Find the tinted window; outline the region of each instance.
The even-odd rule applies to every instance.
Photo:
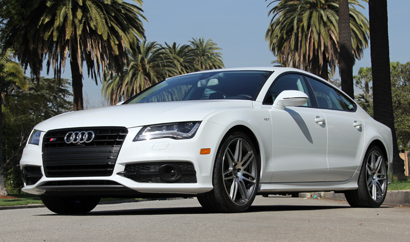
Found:
[[[305,93],[309,96],[309,93],[305,82],[302,76],[297,74],[288,74],[281,76],[276,80],[275,80],[273,84],[269,90],[264,100],[263,104],[272,105],[276,98],[282,91],[287,90],[296,90],[301,91]],[[308,102],[302,106],[311,106],[311,102],[309,97]]]
[[[307,78],[314,92],[318,105],[320,108],[336,110],[354,111],[356,107],[355,104],[341,93],[332,87],[312,78],[308,77]]]
[[[148,89],[126,102],[127,103],[163,102],[190,100],[226,99],[238,99],[255,100],[260,90],[272,72],[264,71],[213,71],[215,72],[199,73],[179,76],[168,79]]]

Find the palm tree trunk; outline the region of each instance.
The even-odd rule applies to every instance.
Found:
[[[370,91],[369,82],[366,78],[364,82],[365,88],[365,96],[366,100],[369,100],[370,96]]]
[[[72,78],[73,101],[73,110],[75,111],[79,110],[83,110],[83,91],[82,74],[79,67],[79,63],[77,58],[75,54],[72,54],[71,57],[70,61]]]
[[[4,170],[3,151],[3,126],[2,128],[3,122],[2,103],[3,102],[1,94],[1,91],[0,92],[0,195],[6,196],[8,194],[5,185],[5,181],[4,176],[5,172]],[[0,90],[3,90],[2,89],[2,85],[0,82]]]
[[[393,173],[399,179],[404,178],[404,162],[399,156],[397,141],[394,123],[394,118],[392,104],[391,82],[390,71],[389,48],[388,29],[387,0],[370,0],[369,3],[370,40],[371,52],[371,58],[373,82],[374,108],[374,118],[380,122],[386,125],[391,129],[393,138]]]
[[[355,59],[354,58],[352,49],[350,21],[348,0],[339,0],[339,18],[338,22],[339,34],[339,71],[341,79],[342,90],[352,98],[354,99],[353,76],[353,67]]]

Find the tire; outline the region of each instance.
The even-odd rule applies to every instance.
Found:
[[[375,145],[368,150],[364,159],[359,178],[358,183],[358,189],[353,191],[349,191],[345,192],[346,199],[352,207],[366,207],[373,208],[380,207],[384,201],[387,193],[387,185],[388,181],[387,176],[388,167],[386,158],[380,148]]]
[[[84,214],[89,212],[96,207],[100,200],[100,197],[86,197],[88,196],[76,197],[56,196],[42,195],[41,199],[46,207],[53,212],[64,215]]]
[[[198,200],[203,207],[208,210],[220,212],[242,212],[248,210],[255,198],[259,185],[260,159],[256,149],[251,140],[247,135],[241,132],[234,132],[226,137],[222,142],[218,150],[213,173],[213,183],[214,189],[207,193],[198,195]]]

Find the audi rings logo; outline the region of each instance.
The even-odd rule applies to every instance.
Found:
[[[75,144],[90,143],[95,137],[95,133],[92,131],[70,131],[65,135],[64,140],[67,144]]]

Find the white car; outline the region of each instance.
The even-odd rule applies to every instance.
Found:
[[[20,162],[24,184],[23,192],[40,195],[43,202],[51,211],[61,214],[87,213],[94,208],[102,197],[196,197],[205,209],[223,212],[239,212],[247,210],[251,205],[256,195],[273,194],[293,194],[299,192],[330,191],[343,192],[351,206],[368,207],[378,207],[383,203],[392,174],[392,139],[391,130],[372,118],[348,96],[325,80],[306,72],[295,69],[278,67],[274,68],[249,68],[214,70],[192,73],[170,78],[142,92],[120,105],[90,110],[65,113],[47,120],[37,125],[32,132]]]

